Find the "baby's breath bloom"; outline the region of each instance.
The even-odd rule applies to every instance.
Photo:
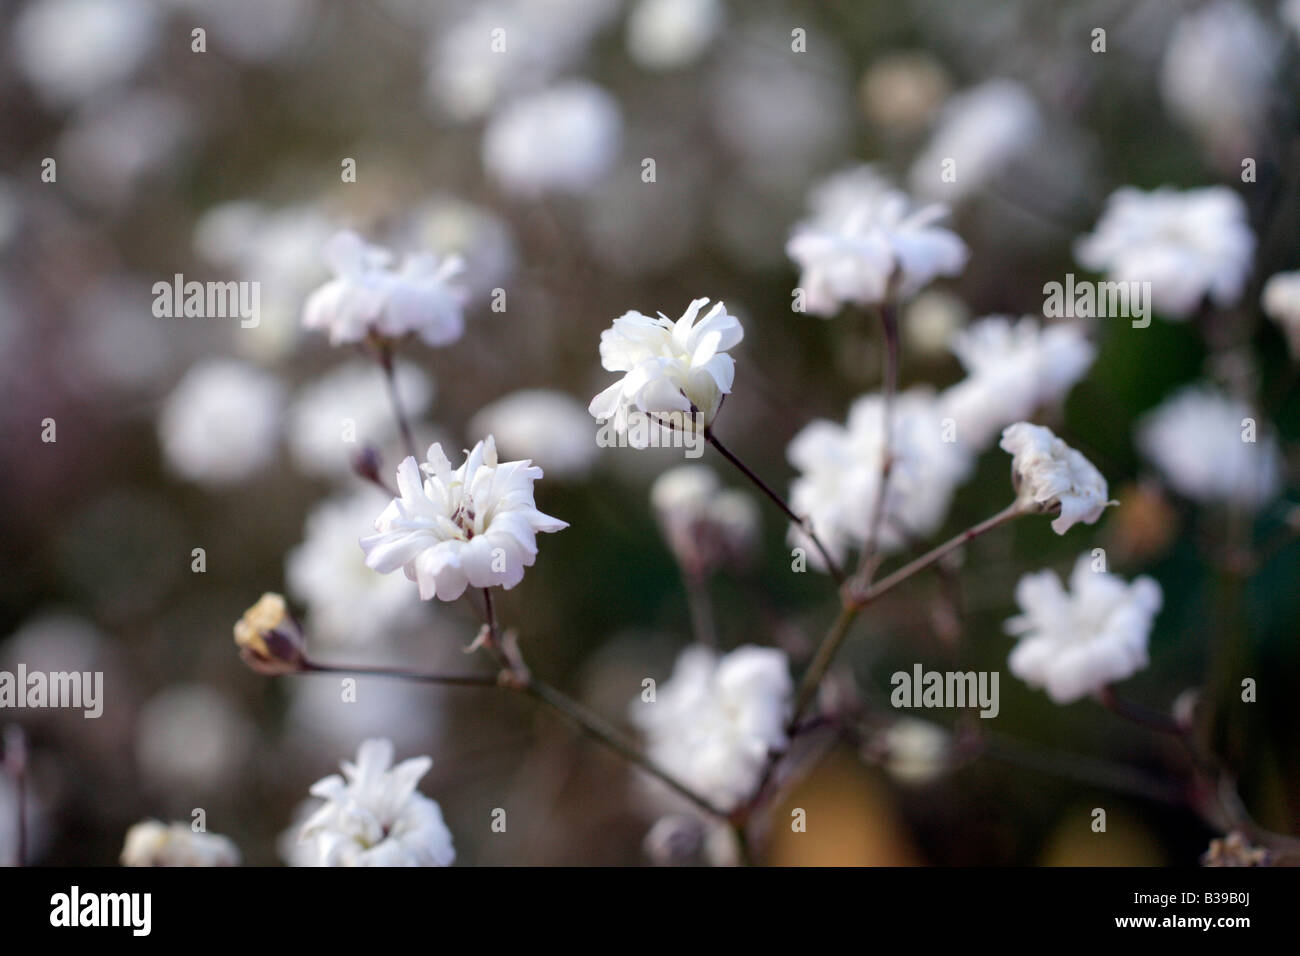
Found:
[[[769,752],[783,749],[787,741],[785,729],[793,686],[784,652],[747,644],[720,658],[713,651],[699,646],[688,647],[679,657],[670,680],[661,686],[653,703],[640,699],[631,704],[631,717],[646,735],[649,757],[664,770],[723,809],[731,809],[752,792],[765,767]]]
[[[1293,358],[1300,359],[1300,271],[1273,274],[1265,284],[1261,296],[1261,305],[1264,311],[1283,331],[1286,336]]]
[[[838,173],[819,186],[811,197],[812,217],[796,225],[786,247],[787,254],[802,268],[800,283],[806,311],[825,317],[834,316],[843,305],[875,306],[893,297],[908,297],[940,275],[956,275],[965,265],[969,249],[954,233],[936,224],[948,213],[942,205],[915,207],[907,195],[893,186],[866,165]]]
[[[688,572],[700,574],[724,566],[742,564],[756,545],[759,532],[758,505],[751,496],[739,490],[722,488],[715,472],[705,465],[681,465],[663,472],[651,488],[651,501],[664,535],[678,560]]]
[[[1217,307],[1229,307],[1239,300],[1252,262],[1256,240],[1248,225],[1245,204],[1235,192],[1222,185],[1179,192],[1167,187],[1147,193],[1131,187],[1120,188],[1108,198],[1104,212],[1092,233],[1077,240],[1074,255],[1084,267],[1104,273],[1114,282],[1150,282],[1153,308],[1168,319],[1186,319],[1208,298]]]
[[[344,230],[327,242],[324,255],[335,277],[312,293],[303,307],[303,326],[328,332],[333,345],[358,343],[372,336],[395,339],[414,334],[431,346],[445,346],[459,339],[464,329],[463,309],[466,296],[462,288],[451,281],[463,270],[463,261],[454,255],[441,259],[428,253],[408,255],[399,270],[392,267],[392,255],[386,249],[366,243],[357,233]]]
[[[524,569],[536,561],[536,532],[556,532],[569,525],[536,509],[532,484],[544,474],[528,460],[498,462],[494,437],[489,436],[468,452],[464,464],[453,470],[439,443],[432,444],[422,467],[409,455],[397,469],[398,494],[374,523],[377,533],[360,540],[369,567],[386,574],[402,567],[408,579],[417,582],[421,599],[456,600],[469,587],[482,588],[500,585],[510,590],[523,579]]]
[[[437,802],[420,794],[415,788],[434,763],[426,756],[409,759],[393,766],[394,748],[391,740],[371,739],[360,744],[356,763],[342,762],[342,776],[332,775],[313,784],[311,794],[325,802],[303,823],[299,840],[312,846],[317,866],[449,866],[455,859],[452,837]]]
[[[233,842],[221,835],[204,832],[196,832],[188,825],[180,822],[167,825],[155,820],[147,820],[134,825],[128,830],[120,857],[122,865],[134,867],[231,867],[241,865],[241,855]]]
[[[646,429],[628,429],[630,413],[700,412],[706,425],[713,421],[725,395],[731,392],[735,370],[734,359],[726,352],[744,339],[740,321],[728,312],[720,300],[697,322],[708,298],[693,299],[683,316],[674,322],[662,313],[653,318],[632,310],[615,319],[612,326],[601,333],[600,354],[605,370],[624,373],[623,377],[594,397],[587,409],[596,420],[612,422],[615,432],[633,437]]]
[[[1152,624],[1163,603],[1160,586],[1149,577],[1140,577],[1129,584],[1111,573],[1094,569],[1092,556],[1086,553],[1079,558],[1070,577],[1070,588],[1068,592],[1055,572],[1048,570],[1023,576],[1016,587],[1016,599],[1023,613],[1006,621],[1005,630],[1020,639],[1007,661],[1012,672],[1031,686],[1045,689],[1055,703],[1067,704],[1132,675],[1147,665],[1147,643]]]
[[[1052,523],[1053,530],[1062,535],[1076,523],[1095,524],[1109,504],[1107,482],[1097,469],[1080,453],[1069,446],[1046,427],[1019,421],[1004,430],[1000,447],[1012,455],[1012,479],[1020,500],[1045,513],[1060,512]]]

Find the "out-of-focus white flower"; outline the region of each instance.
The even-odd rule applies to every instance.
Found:
[[[22,74],[52,105],[63,106],[91,97],[128,79],[151,50],[159,33],[159,14],[147,0],[38,0],[25,6],[14,23],[12,56]]]
[[[1223,395],[1206,385],[1192,385],[1177,392],[1138,421],[1135,438],[1141,451],[1157,467],[1168,484],[1184,496],[1203,503],[1234,504],[1255,510],[1273,499],[1281,489],[1282,459],[1274,436],[1258,425],[1256,414],[1248,405]]]
[[[931,782],[943,775],[950,763],[952,746],[951,735],[941,727],[929,721],[905,717],[894,721],[881,735],[880,744],[883,750],[883,766],[890,775],[902,784],[917,785]]]
[[[618,104],[608,92],[586,81],[570,80],[510,102],[493,115],[484,132],[482,151],[485,169],[507,192],[525,198],[536,198],[548,192],[584,193],[610,170],[621,148],[623,122]]]
[[[206,210],[196,223],[193,234],[193,246],[201,257],[229,271],[235,279],[260,283],[259,322],[255,328],[242,329],[232,338],[240,351],[260,360],[274,359],[286,353],[294,345],[300,333],[299,317],[303,301],[329,274],[320,251],[339,228],[330,217],[311,203],[268,208],[252,201],[238,200],[219,204]]]
[[[411,621],[418,606],[407,584],[400,578],[377,574],[368,567],[358,541],[372,527],[381,492],[368,488],[351,496],[326,501],[314,509],[307,518],[305,538],[286,558],[286,584],[293,594],[306,603],[309,614],[307,629],[313,640],[341,646],[373,643],[391,635],[392,631]]]
[[[440,112],[459,122],[481,118],[506,97],[539,87],[582,58],[595,35],[619,12],[619,0],[486,0],[458,13],[455,22],[439,26],[429,52],[427,93]]]
[[[229,786],[236,779],[249,752],[254,734],[252,723],[218,691],[201,684],[184,683],[171,686],[152,697],[142,709],[136,721],[135,754],[143,777],[149,785],[165,790],[202,791]]]
[[[675,323],[661,312],[656,319],[632,310],[615,319],[611,327],[601,333],[600,352],[603,367],[608,371],[625,373],[623,377],[593,398],[587,410],[598,420],[611,421],[617,434],[628,434],[631,441],[645,436],[646,429],[627,430],[629,413],[690,412],[692,406],[704,416],[704,424],[711,424],[734,381],[735,361],[727,352],[743,339],[743,329],[738,319],[727,312],[724,303],[717,301],[697,324],[697,319],[708,298],[695,299]]]
[[[127,832],[120,858],[122,865],[133,867],[235,867],[241,864],[241,855],[235,844],[227,838],[217,834],[195,831],[187,824],[176,822],[169,825],[156,820],[146,820],[133,825]]]
[[[631,718],[646,736],[648,755],[658,766],[726,811],[750,795],[764,769],[769,752],[783,749],[787,742],[785,729],[793,686],[784,652],[745,644],[721,658],[700,645],[687,648],[678,658],[671,679],[658,688],[655,701],[636,700],[631,706]]]
[[[1265,283],[1261,297],[1261,304],[1264,311],[1271,319],[1279,325],[1285,334],[1293,357],[1300,359],[1300,271],[1276,273]]]
[[[952,232],[935,224],[945,217],[947,210],[937,204],[916,209],[905,194],[892,186],[865,165],[836,174],[816,189],[811,198],[812,217],[796,225],[786,247],[787,254],[802,268],[800,281],[806,311],[825,317],[834,316],[845,303],[871,307],[891,298],[911,296],[939,275],[955,275],[964,267],[969,252],[963,242]]]
[[[397,425],[382,374],[374,364],[357,360],[340,365],[319,379],[304,386],[288,410],[286,437],[295,465],[306,474],[323,477],[338,477],[351,471],[351,457],[366,445],[381,449],[397,435]],[[394,367],[396,386],[404,409],[409,416],[419,416],[430,406],[434,391],[433,381],[418,367],[398,360]]]
[[[627,46],[632,59],[643,68],[654,70],[669,70],[687,65],[698,59],[715,37],[725,18],[725,10],[719,0],[639,0],[629,15],[627,23]]]
[[[902,321],[902,330],[907,349],[929,356],[947,352],[953,338],[966,324],[969,318],[969,311],[962,301],[949,293],[937,290],[926,290],[917,295],[905,308]]]
[[[393,499],[374,524],[378,533],[361,539],[368,566],[385,574],[402,567],[408,579],[417,582],[421,599],[456,600],[468,587],[483,588],[500,585],[510,590],[523,579],[524,569],[534,563],[537,552],[536,533],[560,531],[569,524],[541,512],[535,507],[533,484],[544,472],[527,460],[498,463],[495,441],[490,435],[473,448],[460,468],[453,470],[439,443],[430,446],[424,466],[418,465],[414,457],[407,457],[396,472],[400,497]]]
[[[1153,622],[1162,605],[1162,590],[1154,580],[1143,575],[1128,585],[1116,575],[1094,569],[1090,554],[1079,557],[1070,578],[1070,591],[1066,590],[1056,572],[1047,570],[1023,576],[1017,584],[1016,599],[1023,613],[1006,621],[1005,631],[1020,638],[1007,661],[1012,672],[1031,686],[1045,689],[1055,703],[1067,704],[1131,676],[1147,664],[1147,643]]]
[[[495,288],[502,287],[515,271],[518,258],[515,242],[507,223],[487,209],[452,197],[442,196],[416,207],[407,219],[406,232],[416,247],[429,249],[442,256],[460,255],[466,265],[461,280],[475,296],[487,297]]]
[[[1255,238],[1247,223],[1245,204],[1235,192],[1223,186],[1177,191],[1167,187],[1148,192],[1125,186],[1111,195],[1093,233],[1079,239],[1074,249],[1077,260],[1088,269],[1104,273],[1115,282],[1150,282],[1152,303],[1158,313],[1173,320],[1188,318],[1208,296],[1216,307],[1231,307],[1240,297],[1254,256]]]
[[[1015,320],[1005,316],[990,316],[955,334],[950,346],[969,376],[945,391],[940,398],[945,411],[955,422],[958,441],[975,454],[983,450],[1007,425],[1030,418],[1039,407],[1060,401],[1086,373],[1097,353],[1079,324],[1063,323],[1041,327],[1038,321],[1028,316]]]
[[[1012,455],[1012,481],[1019,498],[1045,513],[1060,512],[1052,523],[1053,530],[1062,535],[1076,523],[1094,524],[1109,505],[1117,503],[1109,500],[1107,482],[1098,470],[1082,454],[1065,443],[1046,427],[1020,422],[1007,427],[1002,434],[1000,447]]]
[[[948,92],[948,77],[941,63],[928,53],[917,50],[886,55],[873,62],[862,78],[860,94],[865,113],[873,123],[901,134],[908,134],[924,129],[941,106]]]
[[[1005,79],[994,79],[954,96],[943,109],[938,126],[926,147],[918,156],[910,170],[910,185],[915,193],[924,198],[956,201],[969,195],[1003,171],[1010,162],[1033,146],[1042,131],[1042,120],[1037,106],[1029,92],[1021,84]],[[945,182],[945,163],[953,161],[953,176]]]
[[[453,256],[442,259],[427,253],[408,255],[399,270],[391,268],[392,256],[386,249],[368,244],[352,230],[337,233],[325,246],[325,257],[335,277],[310,295],[303,309],[303,327],[329,331],[331,345],[357,343],[372,335],[397,339],[413,333],[435,348],[453,343],[463,334],[465,291],[452,281],[464,268],[461,258]]]
[[[849,549],[863,546],[869,534],[879,486],[884,438],[884,400],[873,392],[854,401],[844,426],[825,420],[814,420],[796,435],[787,450],[787,458],[801,473],[791,485],[791,507],[808,521],[834,559],[839,563]],[[959,443],[948,440],[941,407],[932,392],[917,387],[897,395],[891,413],[891,470],[880,514],[876,544],[879,553],[892,553],[914,540],[932,535],[945,520],[955,488],[967,477],[972,460]],[[801,529],[791,528],[790,543],[804,548],[810,560],[820,567],[821,557]]]
[[[1266,112],[1283,45],[1274,28],[1255,13],[1249,5],[1235,0],[1219,0],[1196,9],[1180,19],[1172,32],[1161,69],[1160,90],[1168,110],[1199,136],[1225,168],[1239,169],[1240,158],[1256,144],[1266,122]]]
[[[469,434],[494,434],[501,453],[516,458],[526,458],[538,462],[551,477],[580,478],[590,471],[599,451],[592,430],[591,418],[578,401],[567,394],[551,389],[528,389],[511,393],[487,405],[472,417],[467,427]]]
[[[456,857],[451,836],[437,802],[420,794],[415,788],[434,762],[426,756],[409,759],[393,766],[394,748],[391,740],[371,739],[360,744],[356,764],[345,761],[340,765],[344,776],[332,775],[313,784],[310,793],[325,802],[302,826],[300,839],[314,846],[317,866],[450,866]]]
[[[212,486],[227,486],[244,480],[268,464],[275,454],[285,389],[276,378],[245,363],[227,359],[209,359],[192,366],[165,402],[158,421],[160,442],[165,459],[172,470],[186,479]]]
[[[715,472],[705,465],[681,465],[662,472],[651,488],[651,501],[664,535],[678,560],[686,571],[693,574],[703,574],[722,566],[742,564],[756,546],[760,529],[758,505],[749,494],[735,489],[722,489]]]

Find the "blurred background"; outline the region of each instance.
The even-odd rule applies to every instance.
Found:
[[[29,858],[39,864],[115,864],[129,825],[145,817],[187,821],[196,807],[256,865],[294,861],[285,834],[310,786],[373,734],[435,761],[420,789],[441,803],[462,864],[646,864],[643,837],[661,811],[624,765],[526,701],[491,691],[360,682],[357,703],[343,704],[333,678],[264,679],[239,663],[230,627],[264,591],[284,591],[322,660],[462,670],[478,623],[463,604],[420,605],[413,584],[367,572],[353,543],[385,500],[349,471],[349,455],[369,443],[393,466],[400,448],[375,364],[298,327],[303,298],[329,277],[320,248],[342,226],[396,249],[461,253],[471,294],[465,337],[449,348],[402,347],[398,384],[417,416],[417,442],[466,447],[493,429],[507,457],[533,456],[546,470],[537,505],[572,526],[541,541],[539,562],[497,605],[535,671],[620,723],[646,675],[665,680],[692,627],[681,575],[649,506],[649,485],[679,454],[596,448],[586,402],[611,380],[599,367],[598,334],[627,309],[678,316],[693,297],[722,298],[746,327],[719,435],[777,488],[789,487],[786,443],[812,417],[842,420],[852,398],[880,386],[879,330],[861,317],[824,321],[790,311],[797,274],[783,247],[812,187],[830,172],[865,161],[924,194],[926,157],[974,149],[979,172],[942,196],[973,255],[960,277],[935,284],[905,312],[903,383],[950,384],[962,375],[944,342],[973,316],[1040,313],[1043,284],[1076,270],[1071,250],[1114,188],[1230,184],[1246,198],[1260,247],[1243,305],[1211,322],[1094,323],[1100,357],[1065,405],[1042,418],[1100,467],[1123,506],[1063,539],[1042,522],[1021,522],[972,545],[962,565],[911,582],[871,609],[840,660],[844,692],[883,702],[898,668],[1001,670],[1002,702],[988,754],[908,768],[835,738],[788,801],[818,822],[805,834],[775,833],[763,859],[785,864],[1194,864],[1214,834],[1180,799],[1186,762],[1165,739],[1136,731],[1089,701],[1061,708],[1005,671],[1015,581],[1028,570],[1068,570],[1083,550],[1106,547],[1113,571],[1154,576],[1165,590],[1147,669],[1124,685],[1129,696],[1166,711],[1188,687],[1232,695],[1237,674],[1259,678],[1258,703],[1228,708],[1215,733],[1253,816],[1283,833],[1300,827],[1299,547],[1282,548],[1249,574],[1235,572],[1222,513],[1189,505],[1161,487],[1134,447],[1133,422],[1179,386],[1205,377],[1252,387],[1278,431],[1294,495],[1300,415],[1285,338],[1257,309],[1263,279],[1300,264],[1299,4],[1149,0],[741,2],[637,0],[222,0],[13,0],[0,14],[0,626],[0,669],[103,671],[106,707],[97,721],[70,710],[0,712],[26,730],[30,757]],[[761,542],[744,566],[708,580],[719,645],[778,644],[801,666],[835,613],[826,577],[791,574],[781,517],[763,501]],[[155,316],[152,287],[184,279],[260,282],[260,321]],[[1007,458],[993,450],[958,494],[940,541],[1007,501]],[[1009,86],[1019,107],[945,124],[945,106],[992,81]],[[0,862],[14,852],[14,788],[0,780]],[[1284,499],[1257,514],[1246,542],[1270,540],[1291,513]],[[1090,808],[1107,807],[1111,840],[1088,830]],[[967,718],[933,711],[918,715],[948,730]],[[356,419],[358,443],[339,441],[341,417]],[[1241,184],[1241,156],[1257,159],[1257,181]],[[489,828],[496,807],[510,815],[506,834]],[[742,483],[710,454],[725,486]]]

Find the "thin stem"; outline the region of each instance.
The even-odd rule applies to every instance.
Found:
[[[683,570],[682,576],[692,624],[692,629],[696,642],[707,647],[713,647],[717,644],[711,601],[705,577],[693,571]]]
[[[856,578],[846,587],[841,611],[820,645],[800,684],[790,723],[791,727],[797,725],[811,702],[821,681],[846,638],[857,616],[865,607],[896,586],[981,535],[1025,513],[1025,507],[1018,499],[1000,512],[962,532],[874,584],[865,585]]]
[[[880,313],[885,343],[884,366],[882,376],[882,437],[880,457],[880,469],[866,537],[860,556],[857,575],[864,580],[870,572],[870,566],[876,551],[888,485],[893,468],[893,409],[897,393],[900,364],[900,345],[896,306],[887,302],[880,308]]]
[[[399,427],[407,453],[419,461],[420,457],[415,444],[410,424],[402,403],[397,385],[391,344],[385,341],[378,344],[378,360],[384,375],[395,417]]]
[[[371,676],[403,680],[416,683],[456,686],[470,686],[491,687],[501,685],[501,677],[496,673],[462,674],[428,673],[396,668],[324,664],[308,661],[304,661],[300,673],[329,674],[343,674],[359,676]]]
[[[1127,720],[1157,732],[1185,739],[1190,736],[1190,729],[1182,725],[1170,715],[1120,697],[1111,686],[1105,686],[1097,692],[1097,699],[1106,709]]]
[[[726,819],[728,814],[657,766],[618,731],[601,718],[546,683],[530,678],[521,689],[548,706],[572,723],[588,736],[601,743],[658,780],[711,815]]]
[[[810,539],[818,550],[831,575],[839,585],[844,583],[844,574],[837,562],[835,562],[809,523],[797,515],[779,494],[768,485],[742,461],[719,441],[711,428],[705,428],[705,440],[711,445],[741,472],[781,510],[791,522],[801,529]]]

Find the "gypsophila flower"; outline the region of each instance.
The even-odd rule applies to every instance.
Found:
[[[966,197],[999,174],[1017,157],[1031,148],[1042,131],[1042,120],[1037,106],[1029,92],[1021,84],[1005,79],[994,79],[952,97],[944,107],[936,130],[910,169],[910,186],[917,195],[931,199],[955,200]],[[955,163],[956,177],[944,177],[945,163]]]
[[[739,490],[722,488],[715,472],[705,465],[681,465],[662,472],[651,488],[651,501],[663,533],[678,560],[686,571],[693,574],[703,574],[720,567],[741,565],[756,546],[759,533],[759,514],[757,504],[751,496]]]
[[[509,394],[480,409],[470,421],[467,430],[472,434],[493,434],[502,454],[534,460],[553,478],[580,478],[588,473],[595,462],[599,449],[591,432],[591,419],[581,404],[569,395],[550,389],[526,389]]]
[[[1223,186],[1177,191],[1167,187],[1148,192],[1125,186],[1111,195],[1093,233],[1079,239],[1075,246],[1076,259],[1087,268],[1105,273],[1112,282],[1150,282],[1152,304],[1160,315],[1175,320],[1188,318],[1208,298],[1218,308],[1234,305],[1241,295],[1253,258],[1256,239],[1248,226],[1245,205],[1239,195]]]
[[[1154,580],[1143,575],[1129,584],[1107,571],[1094,569],[1092,556],[1084,553],[1075,564],[1068,592],[1055,572],[1048,570],[1022,576],[1016,588],[1016,599],[1023,613],[1006,621],[1006,631],[1020,639],[1007,660],[1012,672],[1031,686],[1045,689],[1054,702],[1062,705],[1098,691],[1110,683],[1128,678],[1147,665],[1147,644],[1153,622],[1162,605],[1162,590]]]
[[[718,32],[725,18],[725,9],[719,0],[639,0],[627,18],[627,45],[630,56],[641,67],[653,70],[668,70],[688,65],[700,57]]]
[[[378,533],[361,539],[367,566],[386,574],[402,567],[408,579],[417,582],[421,599],[456,600],[469,587],[516,586],[537,555],[536,533],[560,531],[569,524],[538,511],[534,503],[533,484],[544,472],[527,460],[498,463],[494,437],[489,436],[468,452],[465,462],[454,471],[439,444],[430,445],[424,466],[417,465],[415,457],[407,457],[397,469],[398,498],[393,499],[374,524]]]
[[[345,230],[333,236],[325,246],[325,258],[335,277],[311,294],[303,309],[303,326],[328,332],[332,345],[357,343],[374,336],[392,339],[415,335],[431,346],[445,346],[457,340],[463,334],[465,291],[452,280],[463,270],[463,262],[456,256],[441,258],[427,253],[408,255],[399,270],[392,267],[392,255],[386,249],[366,243],[357,233]]]
[[[586,81],[570,80],[510,102],[494,115],[485,129],[482,150],[485,169],[508,193],[534,199],[548,192],[584,193],[611,168],[621,149],[623,120],[617,101],[603,89]]]
[[[1027,316],[1015,321],[1005,316],[990,316],[953,335],[950,347],[968,373],[968,377],[945,391],[940,398],[947,415],[955,419],[957,439],[975,453],[982,451],[1005,426],[1030,417],[1040,407],[1060,401],[1085,374],[1096,357],[1096,349],[1086,338],[1081,324],[1063,323],[1041,327],[1037,320]]]
[[[1107,482],[1097,469],[1080,453],[1069,446],[1046,427],[1020,422],[1005,428],[999,446],[1012,455],[1012,481],[1020,500],[1044,513],[1059,513],[1052,523],[1053,530],[1062,535],[1076,523],[1094,524],[1109,505]]]
[[[178,822],[168,825],[155,820],[147,820],[133,825],[127,832],[120,858],[122,865],[134,867],[232,867],[241,865],[241,856],[238,849],[232,841],[221,835],[193,830],[190,825]]]
[[[163,454],[172,471],[189,480],[212,486],[228,486],[243,481],[270,463],[276,452],[285,389],[276,378],[246,363],[227,359],[209,359],[193,366],[165,401],[157,423]]]
[[[952,735],[942,727],[930,721],[904,717],[892,722],[872,744],[881,750],[880,758],[885,769],[897,782],[908,785],[922,785],[938,779],[951,766],[953,745]]]
[[[1256,414],[1250,407],[1203,384],[1183,388],[1140,419],[1136,427],[1136,441],[1140,450],[1159,470],[1167,483],[1180,494],[1199,502],[1211,504],[1234,504],[1253,510],[1271,501],[1282,489],[1282,461],[1275,437],[1256,423]]]
[[[883,396],[872,393],[855,400],[844,426],[816,419],[798,433],[787,448],[787,458],[801,473],[791,485],[790,503],[795,512],[807,519],[834,559],[841,562],[847,550],[863,546],[870,533],[881,474],[885,412]],[[971,458],[958,442],[947,440],[941,407],[933,393],[920,387],[897,394],[891,416],[891,470],[878,521],[876,547],[882,553],[894,553],[912,540],[932,535],[945,520],[954,490],[970,471]],[[800,528],[791,527],[790,544],[802,547],[817,567],[822,567],[820,555]]]
[[[1270,319],[1279,325],[1285,334],[1293,358],[1300,359],[1300,271],[1273,274],[1264,285],[1261,295],[1261,306]]]
[[[796,225],[786,247],[787,254],[800,266],[805,311],[825,317],[834,316],[843,305],[876,306],[891,297],[908,297],[940,275],[956,275],[965,265],[969,250],[954,233],[937,225],[948,211],[937,204],[916,209],[909,198],[865,165],[836,174],[813,191],[810,218]]]
[[[394,749],[391,741],[371,738],[360,745],[356,763],[342,762],[343,776],[331,775],[311,786],[311,794],[325,802],[304,822],[299,839],[313,847],[317,866],[449,866],[456,859],[451,835],[437,802],[418,793],[417,784],[434,763],[427,755],[410,759],[393,766]]]
[[[307,605],[309,630],[314,641],[341,646],[375,643],[413,620],[418,604],[408,584],[399,577],[377,574],[366,565],[364,553],[358,548],[358,539],[373,526],[374,515],[383,505],[383,493],[367,487],[350,496],[328,500],[314,508],[307,517],[304,540],[286,556],[285,573],[287,588]]]
[[[598,420],[611,422],[616,433],[628,436],[634,447],[643,447],[646,429],[629,428],[629,415],[699,411],[708,426],[716,415],[724,396],[731,391],[735,369],[734,359],[726,353],[743,339],[743,328],[736,317],[728,313],[720,300],[696,323],[707,298],[693,299],[683,316],[674,322],[661,312],[656,319],[633,310],[615,319],[611,327],[601,333],[600,352],[603,367],[608,371],[625,373],[623,377],[594,397],[587,410]]]
[[[671,679],[658,688],[655,701],[636,700],[631,706],[631,719],[645,734],[649,756],[658,766],[727,811],[751,794],[762,773],[770,751],[783,749],[787,742],[785,727],[793,687],[785,654],[776,649],[745,645],[720,658],[713,651],[696,645],[684,650],[677,660]]]

